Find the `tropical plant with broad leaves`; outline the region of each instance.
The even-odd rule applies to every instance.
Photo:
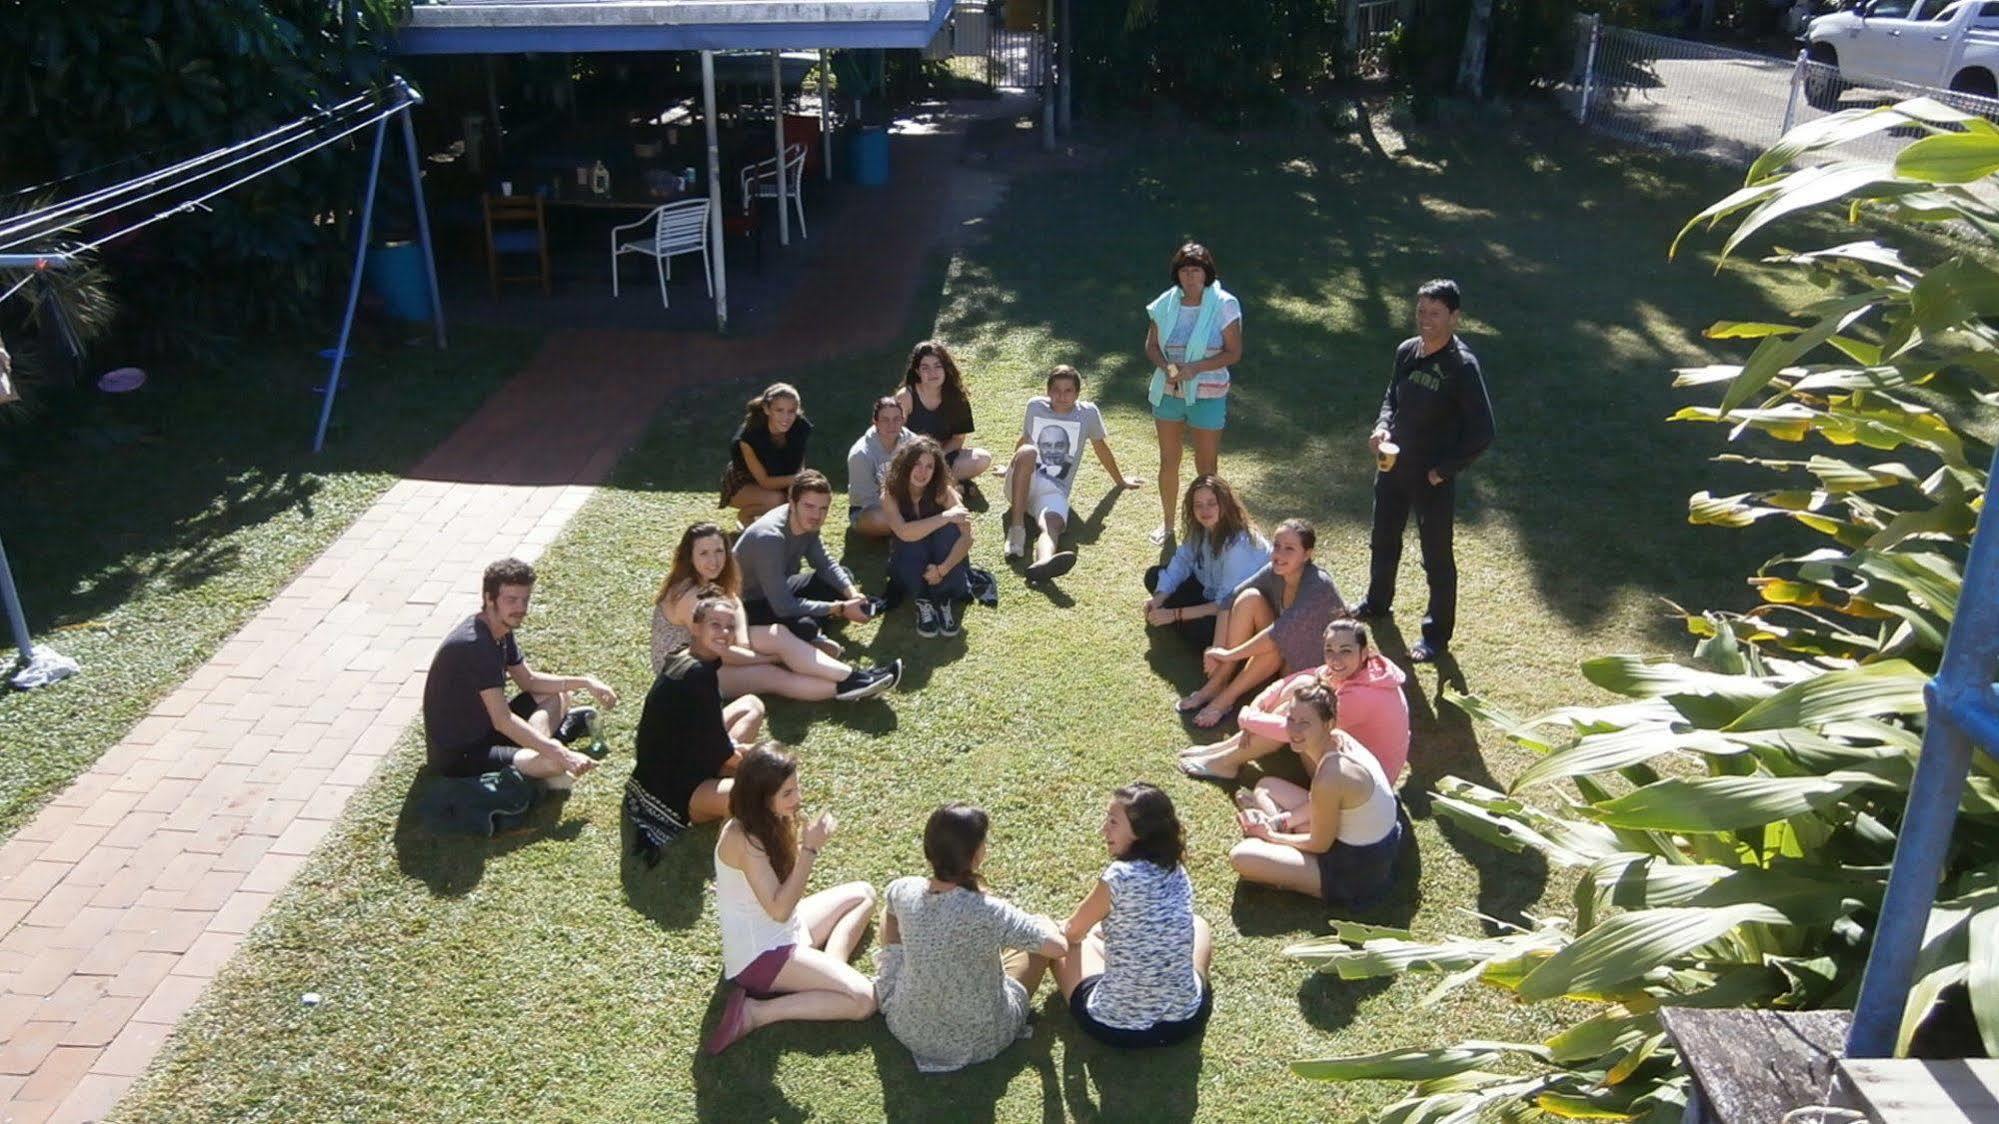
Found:
[[[1751,167],[1744,187],[1700,213],[1681,234],[1733,219],[1722,260],[1774,220],[1840,202],[1853,221],[1956,224],[1923,255],[1864,240],[1813,252],[1778,251],[1764,260],[1809,276],[1823,295],[1796,312],[1799,323],[1718,322],[1710,337],[1758,341],[1744,363],[1679,372],[1679,386],[1723,388],[1719,405],[1685,408],[1674,417],[1814,447],[1805,458],[1727,457],[1802,479],[1748,494],[1691,497],[1690,519],[1727,527],[1788,518],[1821,539],[1812,550],[1771,559],[1750,579],[1762,603],[1751,611],[1684,614],[1696,642],[1688,662],[1614,656],[1586,661],[1583,676],[1622,702],[1562,708],[1524,721],[1474,697],[1459,705],[1538,757],[1504,792],[1448,777],[1437,786],[1435,812],[1473,835],[1578,872],[1573,919],[1542,918],[1486,936],[1433,938],[1345,923],[1287,953],[1347,979],[1436,972],[1427,1002],[1478,982],[1530,1001],[1579,1000],[1591,1014],[1541,1042],[1482,1042],[1295,1063],[1306,1077],[1415,1082],[1379,1119],[1409,1124],[1482,1118],[1678,1121],[1689,1091],[1658,1012],[1669,1006],[1803,1008],[1851,1005],[1869,947],[1924,728],[1924,682],[1937,663],[1961,590],[1964,553],[1985,502],[1987,449],[1971,433],[1999,394],[1999,272],[1990,265],[1999,216],[1989,190],[1999,169],[1999,127],[1928,101],[1827,116],[1791,132]],[[1904,1049],[1961,986],[1987,1054],[1999,1053],[1999,770],[1979,754],[1901,1028]],[[1920,132],[1891,163],[1839,157],[1839,146],[1891,129]]]

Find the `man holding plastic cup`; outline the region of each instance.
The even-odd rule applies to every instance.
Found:
[[[1364,619],[1390,616],[1408,516],[1415,515],[1429,598],[1420,641],[1409,651],[1413,662],[1431,662],[1448,649],[1454,631],[1457,576],[1453,547],[1455,480],[1490,444],[1495,435],[1491,407],[1478,360],[1456,334],[1460,311],[1460,291],[1455,281],[1435,278],[1417,289],[1415,312],[1418,335],[1398,346],[1392,376],[1368,445],[1376,457],[1369,591],[1354,611]]]

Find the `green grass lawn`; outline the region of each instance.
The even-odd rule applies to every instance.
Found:
[[[533,339],[521,332],[462,334],[444,354],[424,347],[357,353],[347,365],[326,450],[315,457],[309,448],[327,364],[309,353],[249,353],[220,371],[159,366],[141,391],[116,398],[82,387],[43,397],[0,438],[8,484],[0,493],[0,531],[36,641],[81,661],[82,675],[33,693],[0,689],[0,839],[17,828],[46,800],[84,770],[275,593],[524,360]],[[16,654],[9,636],[0,649],[0,666],[12,667]]]
[[[1029,590],[1000,562],[998,510],[981,516],[974,558],[1003,576],[1000,610],[971,609],[963,639],[919,641],[907,612],[850,633],[873,658],[911,661],[903,691],[880,704],[774,707],[773,733],[801,749],[808,803],[841,815],[816,883],[919,873],[921,821],[939,801],[974,799],[994,814],[990,881],[1026,908],[1065,916],[1105,863],[1096,831],[1109,790],[1137,777],[1164,784],[1189,824],[1198,908],[1217,928],[1215,1019],[1198,1045],[1126,1055],[1092,1046],[1045,992],[1033,1039],[959,1075],[922,1077],[881,1023],[769,1028],[717,1060],[696,1055],[717,1008],[719,958],[709,893],[713,828],[694,831],[649,872],[620,854],[620,756],[528,834],[490,843],[425,838],[404,805],[421,753],[413,732],[198,1008],[120,1114],[123,1119],[570,1120],[1349,1119],[1396,1090],[1309,1084],[1287,1072],[1289,1059],[1474,1038],[1539,1038],[1560,1012],[1517,1008],[1477,990],[1424,1008],[1424,981],[1352,984],[1314,975],[1279,954],[1287,943],[1325,930],[1326,911],[1306,899],[1238,886],[1225,861],[1234,833],[1226,792],[1177,778],[1170,755],[1188,740],[1170,704],[1199,677],[1196,653],[1146,635],[1138,613],[1154,493],[1114,493],[1093,463],[1076,486],[1082,564],[1054,590]],[[1697,330],[1714,319],[1771,316],[1774,297],[1751,275],[1711,276],[1711,261],[1663,259],[1675,225],[1729,186],[1721,171],[1530,132],[1500,136],[1457,134],[1374,147],[1326,134],[1231,141],[1174,136],[1127,155],[1023,178],[988,224],[992,237],[954,256],[910,332],[949,338],[965,360],[986,443],[1009,446],[1022,403],[1057,361],[1082,368],[1127,470],[1153,475],[1140,306],[1163,286],[1170,249],[1185,235],[1207,240],[1246,307],[1246,346],[1222,462],[1266,527],[1291,514],[1317,521],[1322,561],[1351,596],[1363,582],[1370,474],[1364,443],[1417,282],[1454,274],[1467,291],[1466,333],[1486,365],[1500,438],[1462,485],[1458,543],[1464,597],[1457,649],[1469,688],[1522,712],[1591,697],[1573,668],[1585,654],[1682,648],[1659,598],[1697,605],[1745,603],[1739,578],[1764,552],[1756,537],[1688,527],[1685,494],[1720,479],[1714,430],[1668,426],[1670,366],[1711,358]],[[538,667],[603,673],[634,701],[611,716],[613,739],[627,746],[645,686],[648,599],[682,527],[712,515],[717,460],[746,388],[727,385],[673,407],[547,554],[524,647]],[[1506,744],[1438,701],[1435,672],[1413,677],[1415,853],[1404,889],[1365,918],[1435,932],[1567,905],[1561,878],[1439,826],[1421,794],[1438,776],[1507,777],[1523,763]],[[897,352],[790,371],[820,429],[815,461],[830,465],[901,370]],[[1405,564],[1402,628],[1413,632],[1423,589],[1412,542]],[[882,551],[849,553],[868,586],[879,588]]]

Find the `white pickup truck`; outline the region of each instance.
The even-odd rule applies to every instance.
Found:
[[[1860,0],[1810,22],[1804,37],[1808,59],[1824,65],[1808,69],[1805,94],[1813,106],[1833,109],[1848,83],[1864,84],[1869,77],[1947,89],[1988,98],[1999,96],[1999,0]]]

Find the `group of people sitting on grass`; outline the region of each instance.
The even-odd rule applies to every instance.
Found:
[[[795,387],[775,383],[747,404],[720,493],[744,527],[734,542],[712,521],[687,528],[654,601],[652,669],[623,801],[636,849],[649,863],[693,824],[723,820],[714,860],[729,1000],[707,1047],[718,1052],[766,1022],[866,1018],[878,1007],[925,1071],[949,1070],[992,1056],[1023,1031],[1029,995],[1050,964],[1079,1026],[1117,1045],[1159,1045],[1195,1034],[1210,1011],[1208,928],[1192,911],[1181,827],[1170,799],[1148,783],[1117,790],[1102,829],[1113,862],[1065,925],[1026,914],[989,893],[979,879],[989,818],[970,804],[939,807],[924,830],[931,876],[899,879],[887,888],[879,975],[872,983],[847,964],[878,907],[873,887],[855,882],[807,895],[811,867],[836,828],[832,814],[803,817],[796,759],[762,739],[765,694],[811,701],[873,699],[901,682],[902,660],[865,668],[848,661],[828,625],[873,620],[899,599],[913,601],[919,636],[956,636],[973,584],[973,520],[965,502],[989,468],[1006,476],[1006,551],[1035,583],[1069,572],[1077,557],[1060,546],[1084,441],[1119,488],[1141,486],[1119,470],[1099,408],[1081,399],[1082,375],[1058,365],[1026,407],[1015,450],[1002,467],[971,441],[974,417],[949,348],[930,340],[913,348],[900,390],[874,400],[870,424],[848,449],[848,517],[853,532],[889,540],[887,596],[868,597],[821,539],[834,486],[806,463],[811,426]],[[1306,519],[1284,519],[1266,538],[1215,464],[1231,364],[1242,356],[1240,303],[1216,285],[1212,256],[1191,243],[1174,257],[1175,286],[1150,305],[1145,352],[1158,365],[1152,389],[1170,557],[1145,572],[1144,622],[1200,649],[1205,680],[1176,706],[1198,728],[1238,718],[1233,737],[1181,750],[1176,765],[1189,778],[1234,782],[1242,765],[1288,746],[1304,768],[1304,785],[1267,776],[1237,794],[1232,864],[1242,878],[1358,909],[1387,893],[1406,827],[1395,793],[1411,749],[1404,672],[1375,648],[1366,618],[1386,617],[1404,522],[1416,513],[1433,596],[1415,660],[1441,656],[1454,612],[1449,483],[1491,440],[1491,416],[1475,361],[1455,336],[1457,287],[1431,281],[1417,295],[1419,336],[1403,344],[1370,446],[1378,458],[1370,594],[1352,607],[1314,558],[1317,532]],[[480,611],[449,634],[435,657],[423,702],[431,765],[444,776],[470,776],[505,767],[563,789],[597,763],[568,745],[594,730],[594,709],[569,705],[578,690],[611,707],[618,695],[596,677],[539,674],[526,663],[514,634],[532,596],[533,569],[511,558],[487,568]],[[1179,448],[1190,428],[1200,474],[1177,496]]]
[[[1203,1028],[1214,1003],[1207,975],[1213,947],[1209,927],[1193,910],[1191,882],[1182,863],[1184,832],[1169,796],[1154,786],[1136,782],[1113,793],[1101,831],[1111,862],[1065,923],[1026,913],[990,891],[979,875],[987,857],[988,813],[967,803],[948,803],[930,814],[922,836],[929,872],[889,883],[880,925],[877,975],[871,980],[849,964],[879,905],[873,885],[855,881],[807,894],[812,868],[838,827],[833,814],[805,815],[797,758],[765,743],[743,751],[714,853],[717,910],[728,997],[704,1048],[718,1054],[760,1026],[790,1020],[860,1020],[881,1011],[891,1032],[910,1049],[921,1072],[946,1072],[989,1059],[1026,1034],[1031,996],[1050,965],[1074,1020],[1086,1034],[1117,1047],[1164,1046],[1187,1039]]]

